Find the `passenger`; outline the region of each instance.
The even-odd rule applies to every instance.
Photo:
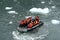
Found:
[[[39,22],[39,17],[37,15],[36,17],[32,19],[31,23],[28,24],[28,28],[32,28],[33,26],[38,24]]]
[[[34,25],[38,24],[39,22],[39,17],[37,15],[35,18]]]
[[[37,16],[33,18],[31,17],[30,17],[26,19],[21,21],[20,24],[24,25],[29,24],[27,26],[29,27],[27,28],[31,28],[35,25],[39,23],[39,17]],[[29,22],[30,22],[31,23],[29,23]]]
[[[26,23],[29,23],[32,19],[32,17],[28,17],[30,18],[26,19]]]
[[[23,25],[24,25],[30,22],[31,21],[31,17],[30,17],[26,19],[21,21],[20,24]]]
[[[26,24],[26,20],[23,20],[19,23],[23,25]]]
[[[27,27],[30,28],[32,28],[34,26],[32,20],[30,24],[29,23]]]

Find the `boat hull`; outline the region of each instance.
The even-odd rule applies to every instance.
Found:
[[[27,28],[21,27],[22,26],[17,27],[17,30],[20,32],[28,32],[35,29],[35,28],[40,27],[44,24],[41,20],[40,23],[31,28]]]

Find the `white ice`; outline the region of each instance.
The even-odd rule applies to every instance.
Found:
[[[59,24],[60,22],[59,20],[56,20],[55,19],[51,20],[51,23],[54,24]]]
[[[8,11],[9,14],[19,14],[15,11]]]
[[[25,16],[25,18],[28,18],[32,16],[30,16]]]
[[[44,14],[48,14],[50,12],[49,8],[43,8],[45,9],[39,8],[32,8],[29,10],[31,13],[35,13]]]
[[[54,6],[50,7],[53,8],[57,8]]]
[[[46,2],[42,1],[40,2],[43,4]]]
[[[36,16],[25,16],[25,18],[29,18],[30,17],[34,18]]]
[[[14,7],[5,7],[5,10],[9,10],[13,8]]]
[[[10,21],[9,20],[9,24],[12,24],[14,22]]]

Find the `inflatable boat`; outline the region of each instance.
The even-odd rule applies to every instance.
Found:
[[[22,23],[23,21],[21,19],[19,26],[17,28],[18,31],[22,32],[26,32],[31,31],[38,27],[41,27],[44,23],[38,18],[37,17],[38,21],[37,21],[35,16],[33,19],[31,15],[30,17],[29,17],[23,20],[27,20],[26,19],[28,20],[24,23]],[[30,19],[32,20],[29,20]],[[36,20],[36,21],[35,22],[35,20]],[[27,21],[28,21],[28,22],[27,23]],[[32,22],[31,23],[31,21],[32,21]]]

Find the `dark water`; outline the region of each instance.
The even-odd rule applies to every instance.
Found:
[[[0,40],[60,40],[60,23],[58,24],[53,24],[52,25],[51,20],[56,19],[54,20],[59,20],[60,22],[60,0],[0,0]],[[17,29],[16,29],[19,24],[19,20],[20,20],[26,16],[32,16],[30,15],[34,16],[39,15],[40,19],[44,22],[44,25],[40,28],[38,28],[40,29],[36,31],[36,30],[33,32],[27,33],[23,33],[23,34],[18,32]],[[38,14],[33,13],[33,14],[28,11],[32,8],[34,7],[39,8],[44,8],[46,7],[52,10],[46,15],[42,15],[37,13]],[[15,11],[19,14],[9,14],[8,11]],[[7,7],[12,7],[12,9],[8,10],[4,9]],[[42,1],[46,2],[43,4],[40,2]],[[54,6],[53,8],[51,7]],[[50,3],[50,4],[49,5],[49,3]],[[55,8],[54,9],[54,7],[55,7]],[[9,22],[10,22],[10,23],[9,24]],[[12,23],[11,24],[11,22],[12,22]]]

